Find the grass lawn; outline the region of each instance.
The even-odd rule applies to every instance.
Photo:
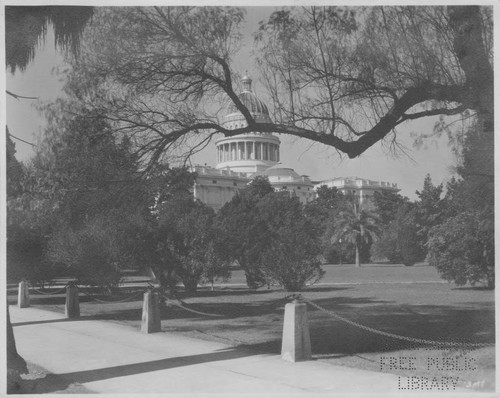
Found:
[[[372,265],[355,268],[351,265],[338,266],[325,266],[326,274],[320,285],[308,287],[303,293],[304,297],[341,316],[358,323],[384,332],[427,340],[494,343],[494,292],[472,287],[458,288],[441,280],[433,268],[423,265],[413,267]],[[495,366],[494,347],[478,348],[467,352],[419,345],[379,335],[341,321],[326,313],[309,306],[308,311],[313,356],[317,360],[345,366],[399,374],[404,381],[420,377],[432,382],[435,378],[455,377],[458,386],[485,391],[493,391]],[[235,346],[243,345],[261,351],[279,353],[286,293],[275,288],[253,291],[237,285],[244,282],[243,273],[236,271],[226,286],[219,286],[212,292],[209,287],[202,287],[196,297],[184,297],[185,304],[198,311],[222,315],[218,317],[202,316],[171,305],[162,310],[162,331],[185,334],[193,337],[220,341]],[[122,303],[99,303],[81,293],[81,317],[119,322],[140,328],[142,305],[140,299]],[[64,312],[64,294],[43,296],[32,294],[31,305],[59,312]],[[8,301],[13,304],[16,299],[12,294]],[[102,299],[119,299],[120,295],[113,298],[98,296]]]

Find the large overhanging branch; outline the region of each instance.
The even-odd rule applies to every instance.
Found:
[[[329,133],[300,127],[295,125],[272,123],[261,123],[251,120],[246,127],[229,130],[216,123],[210,122],[197,123],[174,130],[164,135],[156,147],[154,159],[158,157],[161,152],[168,144],[177,140],[189,133],[202,133],[207,131],[220,133],[227,137],[235,136],[241,134],[254,132],[267,133],[286,134],[308,139],[333,147],[344,153],[350,158],[357,157],[377,142],[381,140],[403,121],[428,116],[457,114],[464,111],[466,107],[462,105],[451,109],[445,108],[408,114],[407,112],[414,106],[430,100],[436,100],[450,102],[458,102],[464,95],[464,89],[459,86],[441,86],[429,84],[425,84],[419,87],[410,88],[378,122],[375,126],[365,132],[360,132],[356,140],[349,141]]]

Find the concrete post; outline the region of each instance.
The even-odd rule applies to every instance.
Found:
[[[65,314],[66,318],[76,318],[80,317],[79,299],[78,288],[73,282],[70,282],[66,288],[66,293]]]
[[[159,294],[148,290],[148,291],[144,293],[143,306],[142,318],[141,331],[143,333],[155,333],[161,331],[161,322],[160,311]]]
[[[26,308],[30,306],[29,286],[27,282],[23,280],[19,283],[18,288],[18,307],[21,308]]]
[[[285,309],[281,356],[284,360],[292,362],[306,361],[311,359],[311,347],[307,314],[307,306],[305,303],[295,300],[291,303],[286,304]]]

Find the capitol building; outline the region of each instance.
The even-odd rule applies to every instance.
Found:
[[[237,191],[243,188],[254,178],[258,176],[267,177],[273,187],[277,190],[285,190],[298,197],[302,204],[314,200],[316,189],[323,185],[336,188],[346,194],[353,194],[359,197],[361,203],[368,201],[375,191],[386,191],[399,192],[397,185],[389,182],[374,181],[355,177],[340,177],[322,181],[312,181],[308,176],[299,174],[291,168],[283,166],[280,162],[280,139],[271,133],[247,133],[229,137],[219,138],[216,142],[216,163],[215,167],[195,165],[191,168],[197,175],[193,191],[195,198],[218,210],[235,195]],[[241,82],[244,90],[237,96],[248,109],[257,122],[271,122],[267,105],[257,97],[252,90],[252,80],[246,75]],[[226,109],[223,119],[223,126],[227,129],[235,129],[247,126],[246,120],[232,103]]]

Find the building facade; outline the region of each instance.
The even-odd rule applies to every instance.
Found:
[[[326,186],[330,188],[336,188],[345,195],[352,195],[359,198],[360,204],[369,205],[372,203],[372,199],[375,192],[391,192],[396,193],[400,191],[395,183],[380,181],[376,181],[355,177],[340,177],[326,180],[315,183],[314,189],[316,190],[321,186]]]
[[[314,199],[316,189],[322,185],[330,187],[335,187],[344,193],[351,193],[359,196],[361,202],[367,202],[374,192],[387,190],[398,192],[397,185],[386,182],[373,181],[357,178],[336,178],[313,183],[308,176],[299,174],[291,168],[283,166],[280,162],[280,139],[271,133],[247,133],[229,137],[219,138],[216,142],[216,167],[202,166],[193,166],[192,171],[196,172],[197,176],[193,191],[194,197],[202,201],[217,211],[256,176],[266,176],[275,190],[286,190],[292,195],[296,195],[302,203],[306,203]],[[267,105],[257,97],[252,90],[252,80],[246,76],[241,79],[243,90],[238,96],[257,122],[272,122]],[[229,130],[246,127],[247,123],[244,117],[232,103],[229,104],[223,117],[223,127]]]

